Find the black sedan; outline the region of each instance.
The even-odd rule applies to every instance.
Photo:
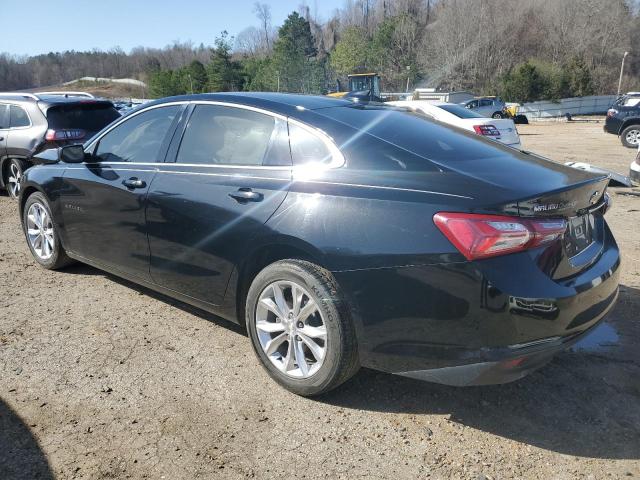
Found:
[[[260,93],[252,94],[210,94],[168,98],[147,104],[112,124],[83,146],[69,146],[39,155],[39,164],[25,174],[19,205],[26,238],[35,260],[45,268],[58,269],[74,261],[84,262],[246,326],[255,351],[269,374],[288,389],[302,395],[320,394],[344,382],[362,366],[415,378],[455,385],[501,383],[521,378],[588,333],[612,307],[618,295],[619,250],[603,216],[608,208],[607,177],[573,169],[396,108],[321,97]]]

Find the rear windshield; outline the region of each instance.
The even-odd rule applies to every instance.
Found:
[[[458,117],[463,119],[476,118],[484,118],[483,116],[472,110],[466,108],[459,105],[453,104],[447,105],[438,105],[438,107]]]
[[[80,129],[91,132],[97,132],[116,119],[121,117],[117,110],[110,104],[102,103],[96,104],[76,104],[62,105],[50,107],[47,111],[47,117],[50,129]]]
[[[323,115],[348,125],[361,132],[356,137],[366,133],[427,159],[445,163],[470,161],[504,156],[507,148],[496,142],[485,140],[470,132],[465,132],[430,120],[425,116],[386,107],[341,107],[320,110]],[[344,148],[344,144],[349,145],[355,140],[349,138],[345,140],[338,140],[338,146]],[[341,132],[330,132],[335,139]]]

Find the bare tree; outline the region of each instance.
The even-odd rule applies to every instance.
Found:
[[[260,22],[261,28],[262,29],[267,50],[270,50],[271,24],[271,7],[265,3],[255,2],[253,11]]]

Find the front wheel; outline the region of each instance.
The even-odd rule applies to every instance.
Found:
[[[298,260],[284,260],[273,263],[261,271],[252,282],[247,296],[245,312],[248,332],[258,358],[271,377],[291,392],[305,396],[319,395],[336,387],[354,375],[359,367],[355,332],[347,306],[340,294],[338,286],[330,272],[312,263]]]
[[[632,125],[625,128],[620,135],[621,141],[624,146],[628,148],[638,148],[640,141],[640,125]]]
[[[61,268],[73,262],[67,255],[62,245],[52,217],[50,208],[46,198],[42,193],[38,192],[29,196],[26,201],[22,214],[23,220],[23,227],[29,248],[35,260],[44,268],[53,270]]]
[[[501,112],[494,112],[492,116],[493,119],[500,119],[504,118],[504,114]]]

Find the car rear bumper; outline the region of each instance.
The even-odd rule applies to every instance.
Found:
[[[545,365],[552,360],[555,355],[567,349],[592,332],[615,303],[617,292],[594,326],[581,333],[575,334],[564,338],[554,337],[537,342],[533,345],[517,346],[507,350],[497,349],[492,356],[496,356],[496,360],[449,367],[401,372],[395,374],[415,379],[454,386],[486,385],[508,383],[522,378]]]
[[[567,348],[598,323],[614,305],[618,295],[619,251],[608,230],[609,241],[598,260],[586,270],[568,279],[556,281],[536,270],[537,265],[527,270],[508,256],[492,258],[492,263],[466,262],[344,272],[334,272],[352,307],[358,333],[360,361],[363,366],[401,375],[452,385],[503,383],[515,380],[544,365],[557,353]]]

